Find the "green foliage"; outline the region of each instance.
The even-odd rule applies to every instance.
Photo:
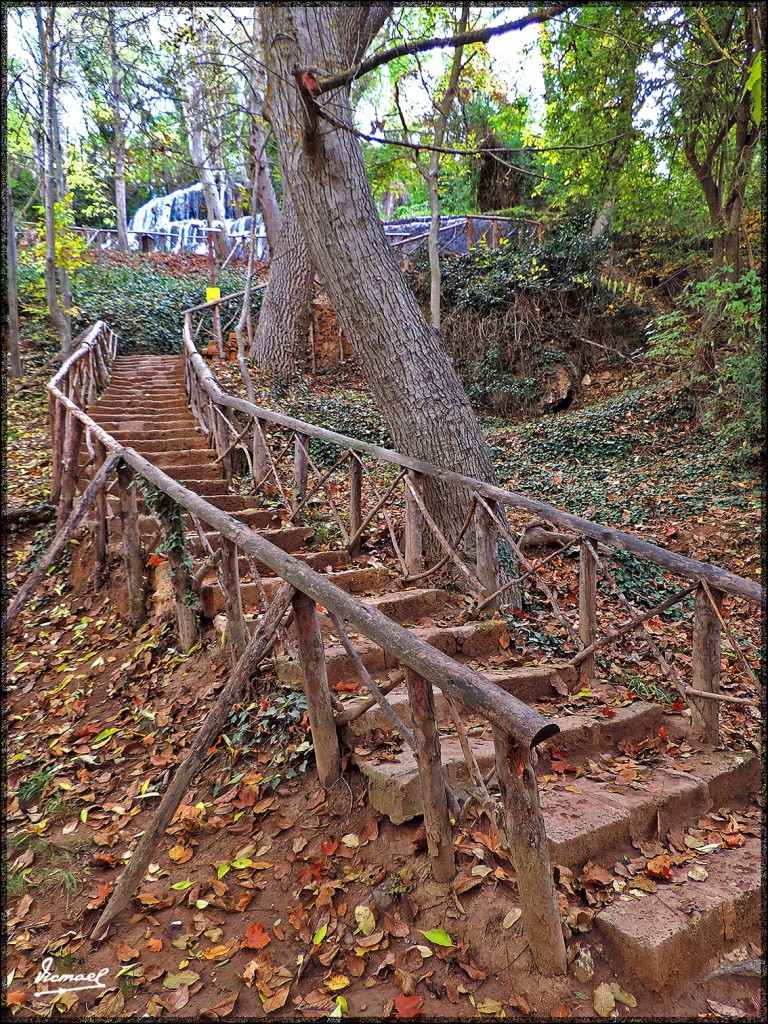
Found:
[[[285,405],[286,414],[368,443],[390,448],[391,441],[382,417],[367,394],[349,391],[339,391],[331,395],[312,395],[306,390]],[[333,444],[313,438],[310,442],[310,454],[318,465],[328,468],[339,458],[339,448]]]
[[[119,336],[121,353],[128,354],[136,350],[156,354],[174,354],[180,351],[184,310],[205,301],[205,289],[208,282],[204,274],[181,276],[169,274],[158,263],[138,255],[126,258],[120,263],[98,258],[89,266],[77,270],[71,277],[71,285],[77,312],[72,331],[81,331],[98,319],[106,321]],[[224,295],[242,288],[242,277],[234,271],[219,275],[217,282]]]

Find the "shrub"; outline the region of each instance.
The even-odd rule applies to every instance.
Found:
[[[120,336],[120,353],[127,354],[136,350],[156,354],[174,354],[180,351],[183,322],[183,310],[205,301],[206,275],[200,272],[182,277],[163,272],[155,260],[147,260],[137,255],[118,265],[98,258],[89,266],[81,267],[71,275],[71,285],[77,313],[73,319],[73,334],[81,332],[96,320],[103,319]],[[236,272],[225,273],[216,279],[223,295],[243,288],[242,275]]]

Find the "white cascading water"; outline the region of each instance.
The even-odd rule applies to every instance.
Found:
[[[151,199],[137,210],[129,224],[129,242],[132,248],[139,248],[140,234],[152,235],[154,248],[163,251],[202,254],[207,253],[206,238],[207,224],[202,184],[197,183],[161,197]],[[237,218],[229,217],[223,221],[223,226],[233,245],[238,245],[245,252],[251,229],[251,216]],[[256,258],[264,258],[266,253],[266,238],[261,216],[256,214]],[[234,212],[228,203],[227,213]]]

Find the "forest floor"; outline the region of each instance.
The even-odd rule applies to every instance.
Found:
[[[524,944],[499,943],[499,904],[514,910],[516,899],[506,857],[477,819],[462,826],[472,886],[458,896],[429,881],[417,823],[397,827],[372,813],[359,779],[352,775],[348,816],[332,818],[308,756],[307,724],[298,695],[260,679],[249,703],[233,709],[228,729],[209,754],[198,782],[174,822],[174,839],[159,850],[144,888],[116,933],[95,948],[87,936],[118,877],[128,843],[146,828],[153,805],[229,671],[229,656],[212,631],[188,657],[176,652],[170,621],[156,614],[134,635],[125,623],[121,565],[115,557],[106,586],[92,589],[85,540],[46,581],[6,642],[6,962],[8,1003],[20,1017],[62,1014],[65,1018],[167,1016],[298,1019],[338,1017],[450,1019],[594,1017],[593,992],[601,982],[617,982],[630,997],[615,1012],[625,1018],[761,1017],[758,990],[743,979],[696,979],[675,994],[653,993],[625,974],[593,942],[594,978],[539,979]],[[630,377],[623,371],[596,378],[581,406],[534,423],[512,426],[493,419],[485,424],[502,484],[595,520],[609,523],[760,581],[761,509],[760,476],[729,461],[728,447],[678,415],[674,381],[646,370]],[[50,477],[44,384],[51,371],[39,365],[7,390],[6,504],[13,508],[45,502]],[[347,420],[333,422],[354,404],[360,424],[381,428],[353,365],[318,376],[306,390],[271,402],[351,433]],[[6,534],[6,581],[12,593],[52,535],[21,525]],[[36,997],[35,976],[48,956],[56,973],[107,970],[104,990]],[[726,706],[725,733],[760,751],[759,716]],[[389,911],[371,918],[362,911],[372,889],[384,882],[395,899]],[[760,623],[740,618],[740,636],[752,658],[761,646]],[[622,581],[640,596],[650,583],[638,564],[624,562]],[[733,958],[758,958],[762,951],[750,943]],[[547,643],[531,626],[530,645]],[[216,368],[235,380],[232,366]]]

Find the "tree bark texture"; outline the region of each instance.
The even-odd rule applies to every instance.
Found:
[[[40,6],[35,6],[35,13],[41,57],[42,144],[44,173],[43,184],[43,198],[45,225],[45,256],[44,273],[46,300],[51,318],[59,338],[61,355],[67,356],[71,349],[71,333],[69,321],[59,300],[55,246],[56,236],[55,219],[56,187],[55,132],[56,124],[55,97],[55,58],[53,54],[56,10],[53,6],[47,9],[44,22]]]
[[[262,75],[260,66],[264,61],[260,23],[258,16],[258,8],[254,8],[252,28],[251,78],[246,87],[248,91],[249,137],[249,154],[248,169],[252,193],[255,179],[257,202],[264,225],[270,257],[276,253],[280,231],[281,220],[279,206],[269,168],[266,150],[266,138],[263,105],[264,100],[260,82]]]
[[[281,5],[261,8],[264,42],[271,55],[274,72],[270,77],[267,95],[268,114],[277,136],[281,168],[315,266],[319,269],[341,325],[356,352],[367,381],[398,450],[491,482],[495,476],[486,443],[456,372],[440,344],[438,332],[427,324],[399,269],[381,225],[368,184],[360,145],[351,133],[318,117],[313,100],[294,78],[294,68],[318,67],[321,76],[348,67],[363,52],[377,26],[372,8],[346,6],[300,7]],[[444,533],[455,536],[466,515],[466,497],[443,483],[430,479],[425,480],[425,500]],[[316,101],[336,120],[351,126],[353,119],[346,87]],[[469,551],[474,547],[473,537],[467,537]]]
[[[288,379],[303,371],[306,361],[307,341],[314,285],[314,266],[290,196],[286,192],[284,196],[280,234],[270,262],[270,276],[260,312],[258,326],[254,340],[254,357],[260,367],[276,374],[282,379]]]

